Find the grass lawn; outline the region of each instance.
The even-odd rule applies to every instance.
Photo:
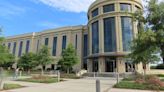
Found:
[[[164,91],[164,87],[155,86],[154,84],[144,83],[139,83],[135,82],[135,80],[131,78],[125,78],[117,84],[114,85],[114,88],[130,89],[146,90],[160,90]],[[164,81],[164,80],[160,80],[163,81]]]
[[[15,89],[20,88],[24,87],[18,84],[4,84],[4,90]]]
[[[58,79],[53,77],[48,77],[46,78],[33,78],[19,79],[16,81],[20,81],[31,82],[38,83],[54,83],[58,82]],[[62,81],[64,80],[59,80]]]

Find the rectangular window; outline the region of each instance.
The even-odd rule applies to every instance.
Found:
[[[97,20],[96,22],[92,23],[92,53],[94,54],[99,52],[99,24]]]
[[[84,51],[83,55],[84,57],[88,55],[88,34],[85,34],[84,37],[84,43],[83,48],[84,46],[83,51]]]
[[[28,53],[29,52],[30,40],[27,40],[26,43],[26,53]]]
[[[48,46],[49,42],[49,38],[45,38],[45,45]]]
[[[131,4],[121,3],[120,6],[120,10],[122,11],[126,11],[130,12],[131,10]]]
[[[103,11],[104,13],[108,12],[115,11],[114,4],[111,4],[103,6]]]
[[[14,56],[16,53],[16,45],[17,45],[15,41],[14,43],[13,50],[12,54],[13,53]]]
[[[105,18],[104,21],[104,52],[112,52],[116,51],[116,39],[115,24],[115,18],[113,17],[109,17],[111,18]]]
[[[66,43],[67,37],[65,36],[63,36],[62,43],[62,50],[65,49],[66,49]]]
[[[37,42],[37,53],[39,49],[39,39]]]
[[[122,33],[122,39],[123,47],[123,51],[130,51],[131,42],[133,38],[132,29],[132,19],[129,17],[121,17]]]
[[[75,42],[75,48],[77,51],[77,44],[78,46],[77,42],[78,38],[76,37],[78,37],[76,33]]]
[[[92,11],[92,17],[94,17],[98,15],[98,8]]]
[[[57,37],[54,37],[53,40],[53,46],[52,55],[55,56],[56,56],[56,52],[57,44]]]
[[[22,53],[23,41],[21,41],[19,47],[18,57],[20,57]]]
[[[8,49],[9,51],[11,47],[11,43],[8,43]]]

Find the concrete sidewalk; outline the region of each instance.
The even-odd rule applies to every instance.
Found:
[[[37,86],[33,86],[17,89],[5,91],[3,92],[96,92],[95,83],[96,82],[95,79],[77,79],[75,80],[71,80],[58,83],[38,85]],[[101,92],[107,92],[109,88],[111,88],[116,82],[115,80],[111,79],[101,79]]]

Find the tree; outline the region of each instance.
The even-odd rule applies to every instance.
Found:
[[[4,71],[4,69],[3,69],[6,65],[6,64],[10,63],[14,61],[14,56],[11,54],[10,54],[8,49],[6,49],[8,48],[3,45],[4,39],[4,38],[1,34],[1,30],[0,32],[0,79],[1,77],[0,84],[0,89],[3,89],[4,84],[3,83],[3,79],[4,75],[3,77]]]
[[[50,64],[55,60],[51,57],[49,49],[47,46],[43,46],[39,51],[37,54],[37,65],[41,66],[41,75],[44,75],[44,71],[43,66]]]
[[[63,50],[62,54],[62,58],[59,60],[58,65],[62,65],[60,66],[68,71],[66,72],[69,73],[69,71],[74,65],[78,63],[78,56],[76,55],[76,51],[73,46],[72,44],[69,44],[67,48],[64,50]]]
[[[158,49],[160,49],[155,45],[157,44],[150,44],[153,43],[157,40],[155,38],[156,34],[154,34],[154,32],[150,30],[145,30],[147,31],[141,30],[140,31],[137,36],[138,37],[134,39],[132,43],[131,52],[129,55],[130,59],[132,60],[134,64],[137,64],[142,63],[144,71],[144,77],[146,74],[146,65],[150,63],[152,63],[156,61],[159,61],[159,57],[156,54],[158,53]],[[150,42],[152,43],[147,43]]]
[[[26,71],[28,71],[29,74],[30,72],[30,70],[35,67],[37,66],[36,58],[36,54],[32,53],[25,53],[27,54],[23,54],[19,59],[18,62],[18,66],[22,68]]]
[[[158,0],[151,0],[148,2],[148,6],[146,8],[144,12],[146,12],[145,15],[145,17],[143,17],[143,13],[135,13],[135,17],[140,23],[141,24],[147,25],[147,27],[148,27],[156,34],[155,37],[156,41],[153,43],[149,42],[146,43],[150,43],[152,44],[156,43],[155,44],[160,48],[161,56],[163,59],[163,64],[164,62],[164,2],[160,2],[159,4]],[[151,48],[151,45],[150,46]]]

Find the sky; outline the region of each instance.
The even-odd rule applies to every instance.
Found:
[[[61,27],[66,26],[82,25],[86,25],[88,20],[87,19],[87,12],[88,8],[92,2],[96,1],[94,0],[1,0],[0,5],[0,28],[2,28],[4,36],[10,36],[27,33],[43,31],[43,30]]]

